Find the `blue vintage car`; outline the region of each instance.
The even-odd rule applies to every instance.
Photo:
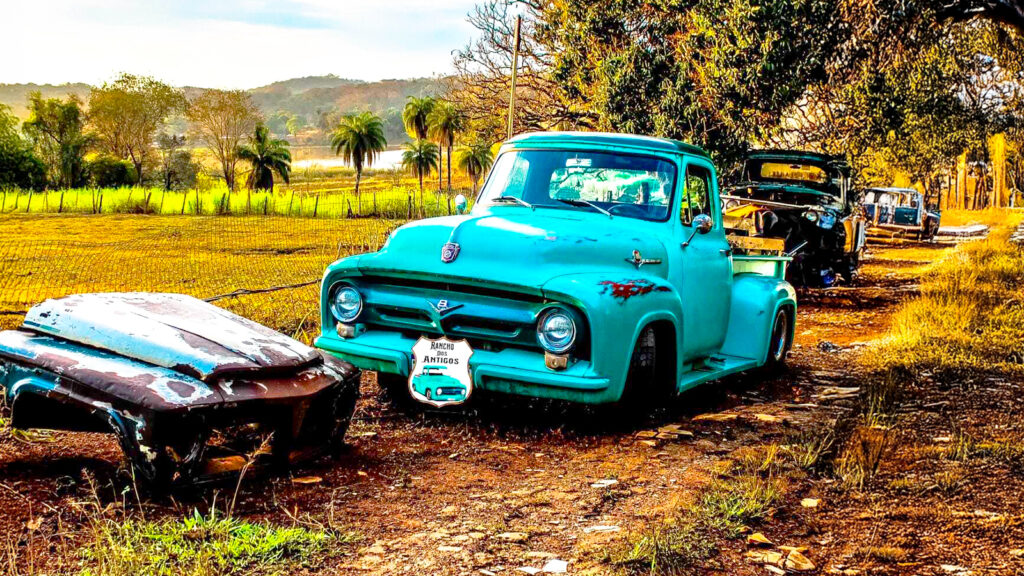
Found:
[[[924,240],[934,238],[940,227],[941,213],[937,207],[927,206],[923,195],[914,188],[871,188],[864,194],[863,205],[874,234],[909,234]]]
[[[322,332],[315,345],[365,369],[377,371],[379,382],[390,388],[405,389],[412,364],[411,349],[422,338],[464,340],[473,348],[469,369],[475,389],[588,403],[608,403],[684,390],[724,375],[784,361],[792,340],[796,310],[795,290],[783,279],[787,257],[743,243],[745,254],[736,253],[723,225],[716,168],[704,150],[682,142],[633,135],[551,132],[518,136],[502,147],[470,214],[415,221],[396,230],[379,252],[343,258],[329,266],[322,281]]]
[[[457,379],[445,373],[445,367],[427,365],[419,374],[414,377],[412,382],[413,390],[428,399],[438,402],[463,402],[467,397],[468,388]]]

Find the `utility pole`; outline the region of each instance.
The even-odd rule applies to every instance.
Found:
[[[511,77],[510,100],[508,118],[508,138],[511,139],[513,135],[514,121],[514,112],[516,85],[518,62],[518,56],[520,48],[521,30],[521,16],[517,16],[515,28],[513,53]]]

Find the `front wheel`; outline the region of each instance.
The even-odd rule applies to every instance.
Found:
[[[770,369],[783,366],[792,344],[791,337],[790,317],[786,309],[780,309],[776,314],[771,332],[765,366]]]

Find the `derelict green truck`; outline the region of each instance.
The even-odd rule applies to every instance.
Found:
[[[322,332],[315,344],[363,369],[376,371],[383,386],[405,388],[416,363],[411,350],[420,341],[466,342],[471,353],[466,366],[473,389],[587,403],[610,403],[667,390],[679,392],[726,375],[784,361],[793,339],[797,303],[793,287],[783,279],[788,258],[768,239],[734,237],[724,228],[715,166],[703,149],[678,141],[620,134],[547,132],[522,135],[504,143],[470,214],[414,221],[396,230],[378,252],[346,257],[328,266],[322,282]]]

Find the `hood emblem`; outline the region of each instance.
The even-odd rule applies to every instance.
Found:
[[[460,244],[453,242],[448,242],[443,247],[441,253],[441,260],[445,263],[451,263],[458,257],[460,250]]]
[[[643,265],[648,264],[659,264],[663,261],[660,259],[647,259],[643,258],[639,250],[633,250],[632,257],[624,259],[628,262],[634,265],[639,270]]]
[[[463,304],[454,304],[445,299],[441,299],[436,302],[429,301],[430,306],[440,315],[442,315],[455,310],[464,306]]]

